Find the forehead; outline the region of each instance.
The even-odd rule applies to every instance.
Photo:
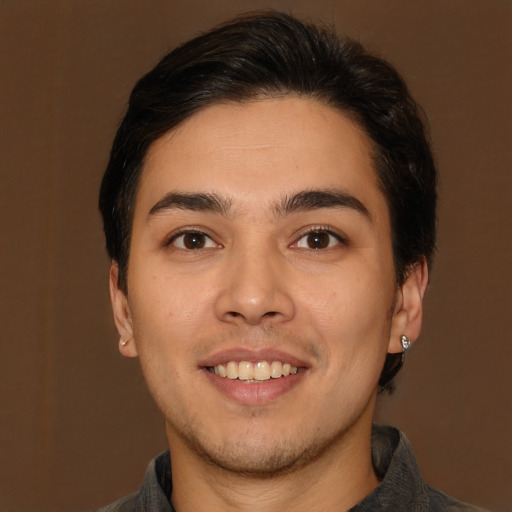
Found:
[[[359,125],[343,113],[314,100],[295,97],[257,100],[248,102],[214,104],[196,113],[152,144],[146,157],[137,201],[157,201],[162,194],[175,190],[183,192],[222,192],[246,202],[311,189],[342,189],[373,202],[382,202],[383,198],[377,183],[372,154],[372,143]]]

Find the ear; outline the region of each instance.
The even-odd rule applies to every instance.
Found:
[[[113,261],[110,268],[109,281],[110,295],[115,324],[120,336],[119,350],[121,354],[127,357],[136,357],[138,354],[134,338],[132,318],[128,302],[127,296],[123,290],[119,287],[119,268],[117,262]],[[124,347],[121,343],[121,340],[130,340]]]
[[[418,338],[421,330],[423,309],[422,305],[423,299],[428,283],[428,267],[425,259],[423,257],[422,261],[415,264],[410,268],[407,278],[397,292],[391,327],[391,334],[388,349],[388,353],[399,353],[403,351],[401,344],[401,338],[404,334],[413,342]]]

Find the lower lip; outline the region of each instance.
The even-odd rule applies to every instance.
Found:
[[[307,372],[303,371],[287,376],[260,382],[253,382],[249,383],[235,379],[230,379],[225,377],[221,377],[205,369],[203,371],[209,380],[222,394],[231,399],[242,404],[251,405],[260,405],[271,402],[292,389],[303,379]]]

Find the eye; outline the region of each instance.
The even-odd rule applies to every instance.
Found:
[[[220,246],[212,240],[209,236],[201,232],[189,231],[191,232],[183,232],[176,235],[170,240],[169,244],[177,248],[187,250],[196,250],[200,249],[215,248]]]
[[[342,241],[341,237],[328,230],[320,229],[316,229],[301,236],[294,245],[299,248],[318,250],[319,249],[326,249],[340,244]]]

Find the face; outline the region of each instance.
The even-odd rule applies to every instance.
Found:
[[[139,357],[150,390],[165,416],[171,449],[207,459],[225,468],[253,474],[273,473],[298,467],[357,440],[368,436],[372,419],[377,383],[387,352],[400,352],[399,338],[403,333],[414,339],[419,330],[425,276],[414,271],[400,290],[395,285],[389,216],[386,201],[378,187],[369,140],[362,130],[344,114],[311,100],[290,97],[209,106],[151,145],[136,196],[126,295],[116,285],[116,265],[111,271],[111,288],[117,326],[121,335],[134,341],[120,349],[126,355]]]

